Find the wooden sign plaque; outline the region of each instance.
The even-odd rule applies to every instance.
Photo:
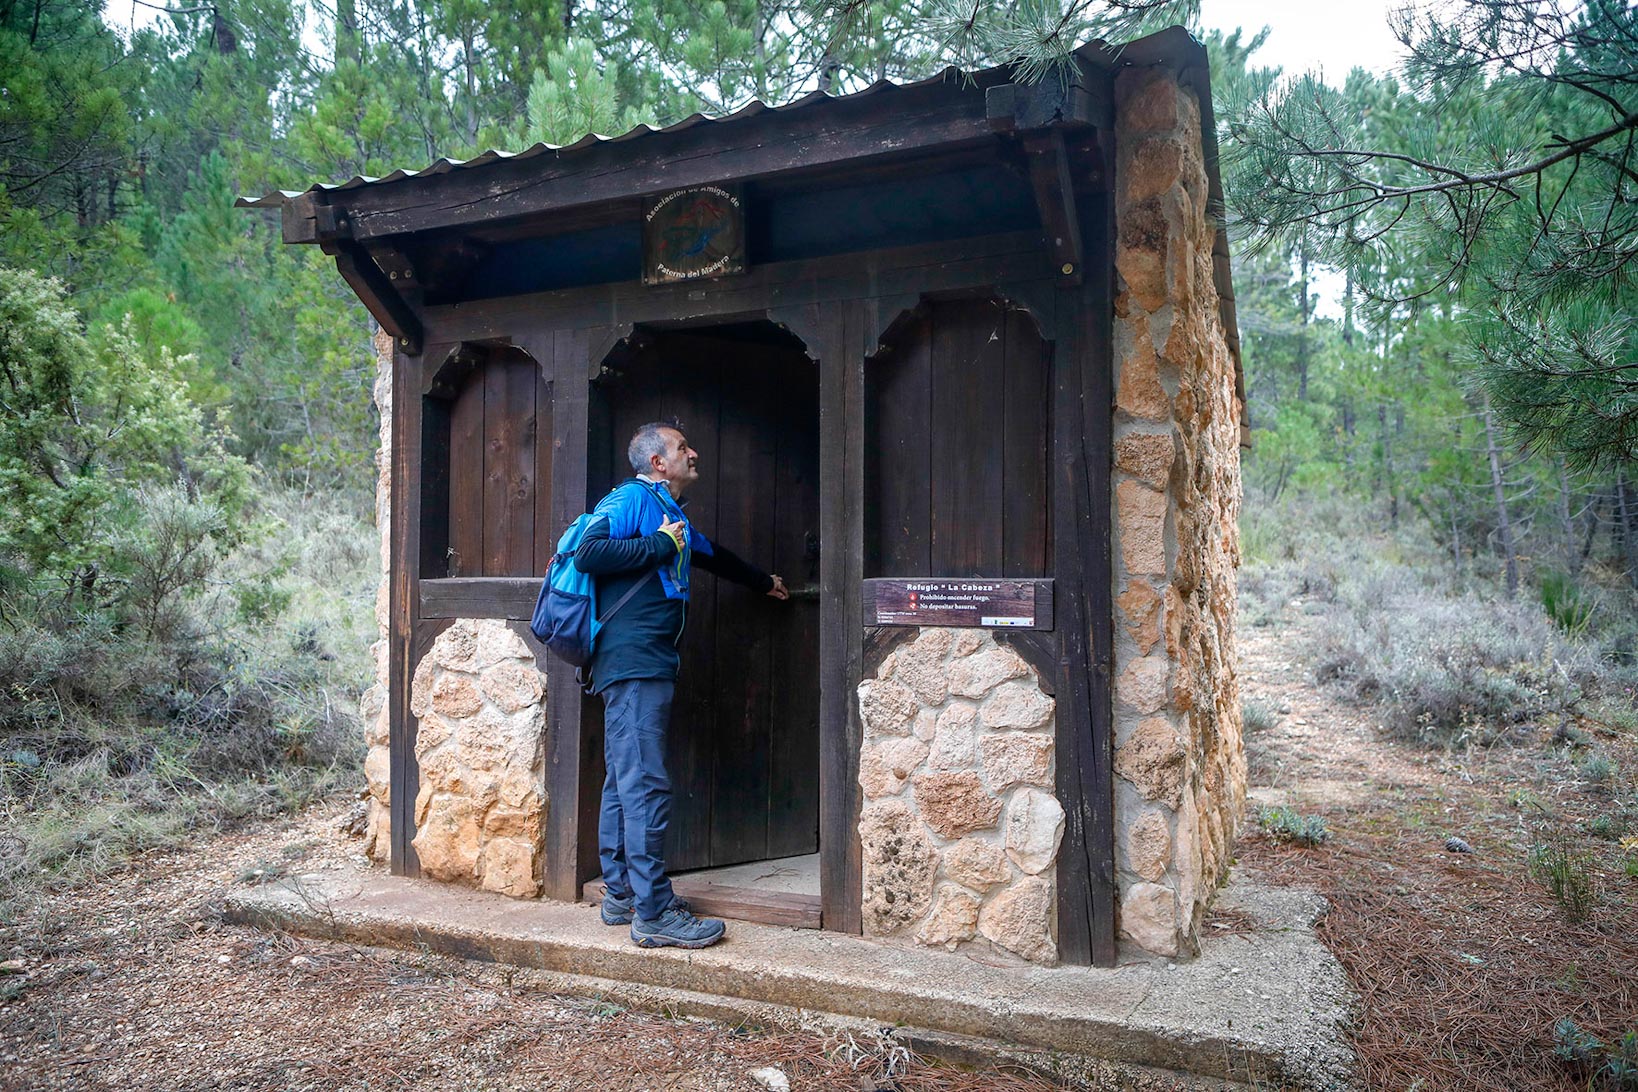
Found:
[[[643,231],[643,282],[651,285],[730,275],[745,271],[745,217],[742,197],[737,187],[703,185],[673,191],[645,201]]]
[[[866,625],[975,627],[980,628],[1014,628],[1048,630],[1053,629],[1053,580],[1045,579],[937,578],[878,578],[863,581],[862,609]]]

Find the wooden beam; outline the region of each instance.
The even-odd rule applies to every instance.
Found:
[[[344,212],[353,240],[456,227],[488,227],[502,221],[566,211],[696,185],[733,180],[754,181],[844,164],[861,165],[996,139],[986,117],[983,91],[952,80],[901,89],[892,95],[854,97],[766,114],[761,118],[697,124],[678,131],[652,134],[631,142],[612,142],[325,194],[330,203]]]
[[[526,621],[531,617],[541,584],[540,577],[480,577],[424,580],[420,584],[420,609],[422,618],[493,618]]]
[[[1024,136],[1023,141],[1029,160],[1031,182],[1045,234],[1052,251],[1058,284],[1068,286],[1080,285],[1083,279],[1083,244],[1074,189],[1063,131],[1057,127]]]
[[[761,315],[769,309],[799,313],[809,304],[835,305],[862,297],[915,299],[942,291],[971,292],[975,286],[1042,280],[1050,271],[1039,231],[1005,233],[758,266],[744,275],[718,282],[692,282],[646,288],[635,281],[428,307],[423,312],[429,336],[441,341],[475,341],[510,336],[523,325],[566,326],[630,323],[635,315],[648,322]]]
[[[361,247],[347,243],[336,243],[334,255],[338,271],[384,329],[393,336],[400,351],[412,355],[419,354],[423,340],[422,325],[415,312],[400,293],[399,289]]]
[[[553,656],[546,665],[548,714],[544,888],[548,897],[564,901],[576,900],[582,881],[596,868],[595,821],[588,832],[581,829],[586,811],[596,806],[596,799],[583,800],[583,767],[588,761],[582,691],[574,668]],[[552,494],[553,528],[563,528],[586,508],[587,499],[588,386],[584,371],[588,337],[585,331],[553,330],[549,354],[543,331],[549,327],[536,322],[525,332],[521,320],[518,329],[529,334],[530,351],[545,370],[549,365],[553,389],[552,433],[554,448]]]

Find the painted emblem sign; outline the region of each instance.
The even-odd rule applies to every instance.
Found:
[[[879,578],[864,580],[863,609],[866,625],[896,625],[1044,629],[1053,629],[1052,579],[924,578]]]
[[[743,200],[737,188],[707,185],[673,191],[650,200],[644,209],[644,283],[657,284],[722,276],[742,272],[745,268],[745,236]]]

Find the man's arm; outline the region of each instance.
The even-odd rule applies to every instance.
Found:
[[[725,547],[712,543],[701,533],[694,531],[690,542],[694,552],[694,561],[702,568],[716,576],[742,585],[760,593],[767,594],[775,591],[777,578],[766,573],[740,558]]]
[[[599,504],[575,554],[574,564],[581,572],[598,576],[607,576],[656,567],[675,556],[679,548],[672,535],[660,529],[642,536],[639,523],[640,507],[627,489],[618,489]]]

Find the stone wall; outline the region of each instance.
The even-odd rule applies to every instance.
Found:
[[[1118,370],[1115,426],[1116,658],[1115,702],[1116,850],[1120,933],[1147,950],[1169,956],[1194,948],[1203,912],[1225,874],[1246,784],[1233,639],[1240,479],[1235,368],[1220,319],[1212,256],[1217,224],[1210,212],[1198,100],[1165,69],[1127,69],[1116,78],[1116,249],[1115,352]]]
[[[475,883],[485,889],[525,898],[539,895],[543,861],[545,708],[545,679],[524,640],[503,621],[461,619],[440,635],[417,667],[411,687],[411,709],[419,723],[415,748],[421,780],[414,810],[417,832],[413,840],[423,874],[431,878]]]
[[[929,628],[886,656],[875,674],[857,687],[864,733],[858,775],[864,798],[859,828],[863,852],[863,921],[865,934],[954,949],[973,945],[992,946],[1037,963],[1056,963],[1054,869],[1065,813],[1051,792],[1054,775],[1054,705],[1023,660],[982,630]]]
[[[378,639],[371,649],[376,668],[376,682],[361,696],[360,707],[365,729],[366,754],[365,765],[368,810],[365,853],[374,861],[390,860],[390,783],[388,673],[391,449],[391,397],[393,340],[386,331],[378,329],[373,342],[377,356],[377,372],[373,393],[379,416],[379,442],[375,457],[377,474],[376,497],[376,518],[380,537],[381,579],[377,589],[376,614]]]

